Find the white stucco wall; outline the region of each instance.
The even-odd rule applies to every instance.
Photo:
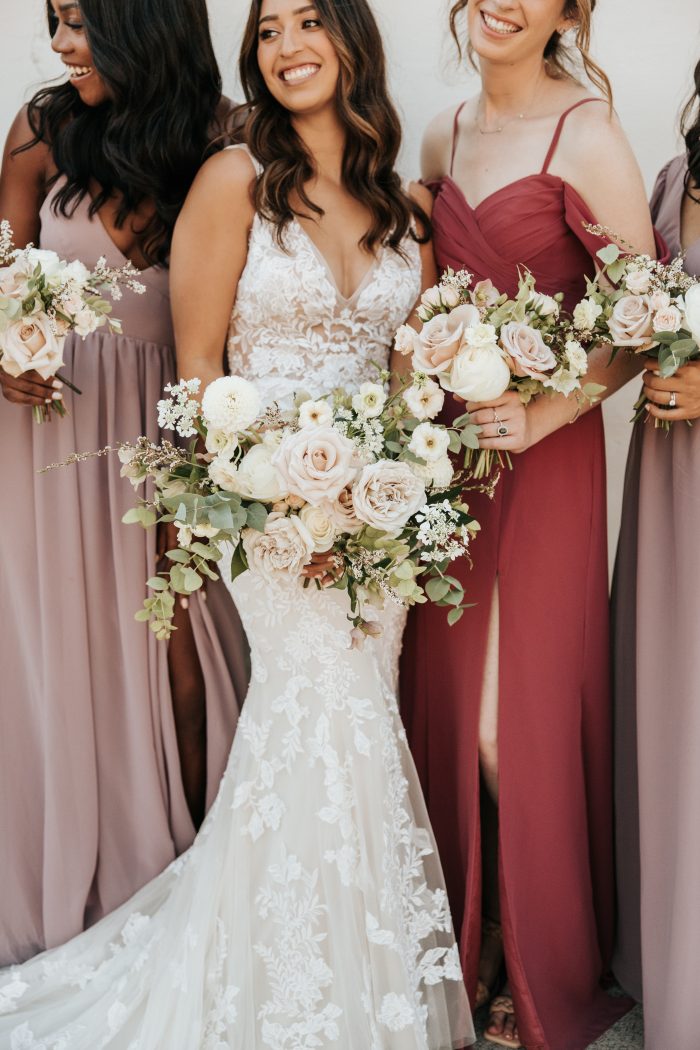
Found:
[[[693,65],[700,57],[700,5],[694,0],[599,0],[592,51],[613,82],[617,110],[635,148],[649,188],[662,164],[679,150],[677,130],[679,108],[690,90]],[[404,174],[417,175],[421,134],[432,115],[475,91],[475,77],[456,67],[446,34],[448,0],[373,0],[384,31],[390,57],[393,89],[405,121],[405,145],[401,161]],[[0,133],[3,137],[17,108],[41,81],[60,72],[61,67],[50,51],[43,18],[44,0],[26,0],[13,6],[10,18],[5,19],[1,33],[3,58],[0,68]],[[610,528],[611,546],[616,536],[633,391],[627,389],[606,403],[609,462]],[[228,93],[237,98],[235,70],[237,47],[248,6],[243,0],[209,0],[214,37]]]

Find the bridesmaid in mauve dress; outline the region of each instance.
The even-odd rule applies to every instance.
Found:
[[[0,606],[4,612],[0,654],[3,681],[0,708],[0,966],[64,942],[128,898],[189,846],[195,834],[191,798],[183,781],[189,733],[202,752],[202,808],[213,800],[225,765],[237,715],[236,688],[245,688],[245,660],[238,618],[222,584],[178,611],[180,628],[170,649],[134,618],[145,596],[145,580],[157,570],[155,534],[120,522],[136,498],[114,455],[43,475],[36,472],[77,450],[92,451],[141,434],[159,440],[155,407],[165,384],[176,379],[166,266],[157,264],[133,229],[131,218],[119,229],[108,201],[98,214],[90,214],[91,194],[81,194],[67,216],[55,207],[67,179],[55,165],[57,152],[41,142],[13,156],[10,150],[34,137],[24,111],[10,132],[0,185],[0,215],[11,220],[19,243],[30,241],[91,266],[103,255],[111,266],[123,266],[128,252],[142,270],[143,297],[126,291],[113,310],[123,323],[122,336],[101,329],[85,339],[68,335],[64,371],[83,394],[63,393],[69,415],[38,427],[29,408],[10,400],[50,392],[51,386],[2,382],[6,398],[0,398]],[[135,15],[132,34],[148,39],[143,27],[167,35],[169,60],[191,66],[187,90],[201,93],[195,106],[179,96],[177,120],[212,119],[221,105],[219,76],[209,38],[204,0],[176,0],[165,23],[156,20],[152,3],[139,0],[145,22]],[[85,0],[82,16],[103,43],[93,59],[76,10],[53,1],[54,48],[69,65],[101,68],[112,22],[104,0]],[[41,106],[64,98],[72,117],[97,104],[105,82],[95,71],[42,96]],[[160,142],[166,156],[193,178],[208,134],[185,129],[194,157],[179,145]],[[138,56],[138,41],[121,25],[119,50],[134,45],[130,60],[119,58],[129,78],[141,63],[147,77],[158,77],[158,63]],[[174,223],[177,185],[173,177],[168,190]],[[195,733],[206,716],[206,735],[200,746]],[[149,218],[147,206],[135,224],[141,230]]]
[[[653,413],[675,421],[669,434],[654,428],[652,420],[635,425],[629,456],[614,591],[616,743],[616,813],[620,919],[614,970],[622,985],[644,1003],[647,1050],[696,1050],[700,1043],[695,1005],[700,971],[700,911],[698,885],[700,866],[700,660],[698,644],[700,605],[700,363],[691,363],[669,381],[645,372],[646,394],[662,407]],[[669,162],[659,175],[652,200],[652,216],[673,257],[684,251],[686,271],[700,279],[700,64],[696,70],[697,96],[687,112],[687,153]],[[677,410],[667,410],[672,391],[676,393]],[[680,420],[695,420],[691,428]]]
[[[491,407],[467,406],[482,427],[482,446],[515,451],[513,471],[504,471],[492,501],[480,496],[469,501],[483,529],[473,549],[474,567],[457,571],[472,607],[455,627],[447,628],[442,610],[420,606],[409,617],[402,667],[402,710],[442,858],[470,999],[484,1004],[498,989],[498,965],[504,957],[507,980],[504,997],[493,998],[486,1039],[531,1050],[582,1050],[629,1008],[630,1000],[609,998],[600,986],[611,956],[614,921],[611,726],[604,435],[601,411],[567,397],[539,398],[524,410],[515,394],[507,394]],[[437,118],[425,137],[424,172],[434,189],[434,241],[439,270],[467,268],[477,281],[489,279],[504,293],[515,293],[519,264],[530,268],[542,293],[562,292],[569,310],[585,295],[585,274],[592,275],[601,241],[583,228],[599,219],[653,251],[653,239],[641,177],[627,144],[604,99],[586,97],[584,89],[566,75],[550,76],[564,28],[560,2],[510,4],[464,0],[453,7],[453,19],[467,8],[470,44],[479,57],[484,92],[478,100]],[[628,360],[606,371],[609,354],[595,351],[589,377],[615,391],[634,373]],[[582,0],[577,8],[580,47],[584,51],[591,8]],[[618,186],[599,167],[600,151],[610,155]],[[549,61],[532,67],[538,35]],[[512,436],[495,441],[496,417],[506,423]],[[452,415],[465,408],[452,402]]]

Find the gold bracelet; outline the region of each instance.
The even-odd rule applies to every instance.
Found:
[[[577,406],[576,411],[573,417],[568,421],[570,425],[574,424],[579,418],[581,414],[583,405],[584,399],[580,392],[576,391],[574,394],[576,400]]]

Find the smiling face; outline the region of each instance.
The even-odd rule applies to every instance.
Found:
[[[570,16],[569,5],[563,0],[470,0],[467,9],[469,37],[471,45],[480,58],[491,61],[512,63],[536,54],[543,55],[549,41],[555,33],[563,33],[576,23]]]
[[[90,106],[97,106],[108,100],[109,94],[107,87],[94,66],[92,56],[86,35],[79,4],[73,0],[49,0],[53,14],[50,20],[52,35],[52,48],[61,58],[69,71],[69,83],[75,88],[84,104]]]
[[[318,112],[335,104],[336,92],[340,70],[338,55],[321,21],[316,7],[301,0],[262,0],[259,20],[257,58],[260,71],[271,94],[284,108],[295,114],[303,115]]]

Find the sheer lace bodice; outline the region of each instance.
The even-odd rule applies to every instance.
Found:
[[[256,214],[251,228],[247,261],[239,283],[228,339],[229,366],[233,373],[255,381],[267,401],[287,402],[300,388],[316,395],[340,386],[356,388],[364,381],[377,381],[377,365],[386,368],[395,331],[408,317],[421,291],[421,265],[419,244],[408,236],[402,246],[405,257],[388,248],[381,250],[350,299],[341,295],[326,261],[301,225],[295,219],[284,234],[284,247],[278,243],[274,226]]]

